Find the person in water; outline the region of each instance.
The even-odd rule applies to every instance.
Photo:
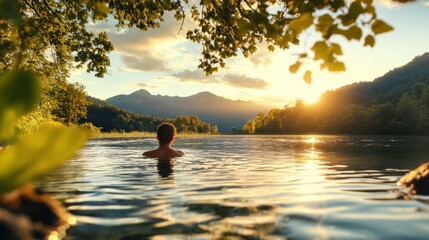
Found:
[[[157,139],[159,143],[159,147],[157,149],[149,151],[144,152],[143,155],[144,156],[152,158],[157,158],[160,160],[167,160],[185,155],[185,153],[179,150],[175,150],[171,148],[171,146],[175,138],[176,133],[176,129],[173,124],[167,123],[163,123],[158,126],[156,139]]]

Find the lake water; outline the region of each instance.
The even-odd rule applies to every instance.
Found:
[[[429,239],[429,198],[420,196],[410,199],[404,194],[405,190],[396,185],[396,180],[409,170],[429,160],[429,137],[365,136],[211,136],[178,138],[174,144],[175,148],[183,150],[187,154],[171,163],[157,164],[157,160],[140,157],[142,152],[156,147],[158,143],[152,139],[118,139],[90,141],[78,157],[44,176],[40,181],[39,185],[65,204],[69,211],[77,217],[78,223],[69,230],[69,239],[294,239]]]

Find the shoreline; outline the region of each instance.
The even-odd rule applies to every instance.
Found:
[[[425,137],[429,136],[429,135],[393,135],[385,134],[387,135],[359,134],[319,134],[315,133],[311,134],[307,133],[308,134],[247,134],[225,133],[219,133],[215,134],[209,133],[177,133],[176,137],[199,137],[204,136],[204,137],[227,136],[389,136],[393,137],[398,136],[404,137],[405,136],[421,136]],[[156,138],[156,132],[102,132],[100,133],[92,133],[90,139],[105,139],[126,138]]]
[[[97,139],[128,138],[148,138],[150,137],[155,138],[156,136],[156,132],[103,132],[99,133],[92,133],[90,139]],[[208,136],[216,136],[225,135],[223,134],[200,133],[179,133],[175,136],[180,137],[187,137]]]

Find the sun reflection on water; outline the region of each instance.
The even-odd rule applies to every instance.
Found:
[[[304,142],[312,144],[313,146],[317,143],[319,142],[319,138],[318,140],[315,136],[311,136],[305,140],[304,141]]]

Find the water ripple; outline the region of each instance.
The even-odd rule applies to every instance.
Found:
[[[428,237],[429,209],[429,198],[421,196],[411,199],[404,196],[403,189],[396,186],[397,179],[410,169],[427,160],[429,139],[425,137],[323,136],[219,136],[205,137],[177,138],[175,147],[184,150],[188,155],[173,162],[160,162],[140,157],[143,151],[155,147],[157,143],[151,139],[114,139],[90,141],[78,157],[44,176],[39,182],[41,187],[62,201],[77,218],[79,223],[68,232],[71,239],[284,239],[424,239]]]

